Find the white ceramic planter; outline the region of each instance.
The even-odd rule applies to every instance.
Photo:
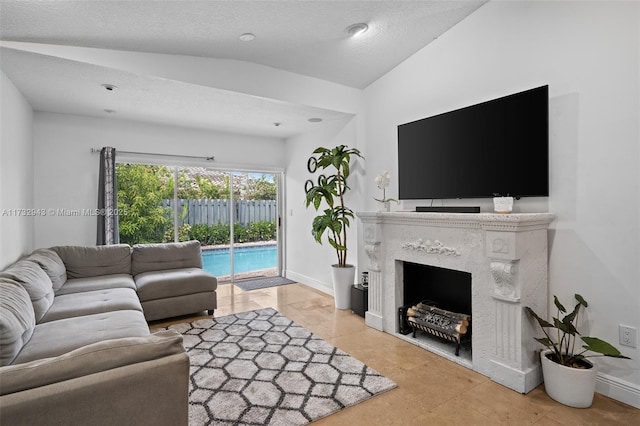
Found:
[[[553,399],[565,405],[577,408],[589,408],[592,404],[595,389],[597,370],[597,366],[589,361],[585,361],[593,366],[589,369],[578,369],[564,366],[549,360],[545,355],[551,351],[542,351],[540,355],[545,388],[546,393]]]
[[[332,273],[335,305],[336,309],[351,309],[351,287],[354,283],[355,275],[355,268],[352,264],[345,267],[339,267],[335,263],[332,267]]]
[[[493,197],[494,206],[494,210],[496,213],[505,214],[511,213],[513,209],[513,201],[514,201],[513,197]]]

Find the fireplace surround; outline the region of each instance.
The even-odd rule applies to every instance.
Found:
[[[537,353],[538,346],[533,338],[538,333],[522,307],[529,306],[537,311],[546,312],[548,301],[548,229],[554,215],[547,213],[509,214],[490,214],[391,212],[361,212],[356,213],[362,224],[362,241],[368,260],[369,286],[368,310],[364,316],[367,325],[418,345],[487,376],[493,380],[521,393],[527,393],[543,381]],[[471,273],[471,320],[473,331],[471,338],[471,350],[462,352],[459,357],[433,337],[416,339],[400,333],[398,309],[402,306],[404,298],[403,278],[404,262]]]

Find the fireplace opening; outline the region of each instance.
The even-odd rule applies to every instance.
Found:
[[[404,334],[413,333],[413,338],[418,338],[417,331],[422,332],[420,338],[437,339],[450,342],[455,345],[455,356],[459,355],[461,346],[471,351],[471,273],[408,262],[403,262],[403,302],[398,311],[399,315],[399,333]]]

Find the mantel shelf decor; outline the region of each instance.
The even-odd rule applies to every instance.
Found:
[[[397,203],[399,202],[396,199],[386,198],[386,189],[390,183],[390,176],[389,172],[385,170],[380,173],[375,179],[375,183],[379,189],[382,189],[383,193],[382,198],[380,199],[374,197],[374,200],[382,203],[381,211],[386,212],[390,212],[390,202],[393,201]]]
[[[451,256],[460,256],[460,252],[458,249],[444,246],[444,244],[438,240],[430,241],[431,240],[424,241],[421,239],[419,239],[414,242],[410,243],[404,243],[402,246],[403,249],[421,251],[431,254],[437,254]]]

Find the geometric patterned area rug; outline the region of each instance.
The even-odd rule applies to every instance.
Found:
[[[189,425],[303,425],[365,400],[379,393],[395,388],[396,384],[271,308],[266,308],[222,317],[169,326],[183,335],[185,347],[190,358]]]

